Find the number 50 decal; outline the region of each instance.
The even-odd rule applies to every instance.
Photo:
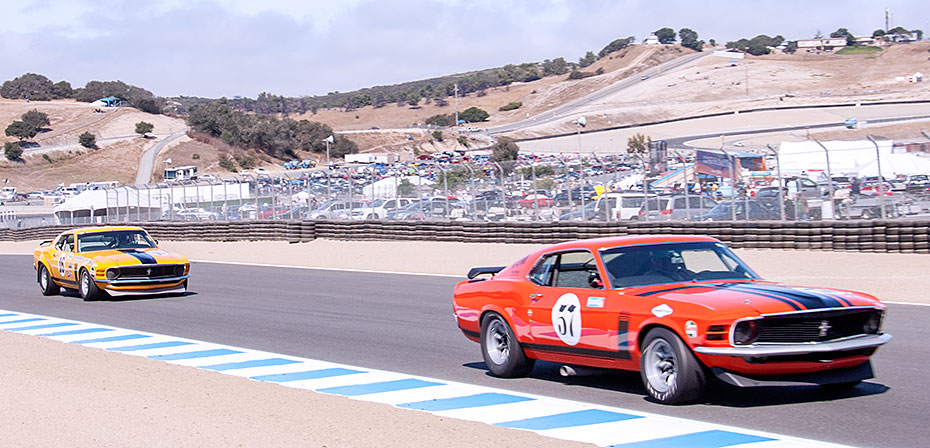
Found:
[[[560,339],[565,343],[572,346],[577,344],[580,340],[582,324],[581,317],[581,307],[579,299],[575,294],[568,293],[561,296],[552,308],[552,322],[553,328]]]

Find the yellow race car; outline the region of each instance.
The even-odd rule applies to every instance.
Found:
[[[187,291],[190,266],[189,261],[183,256],[161,250],[144,229],[137,227],[101,227],[69,230],[50,241],[44,241],[34,251],[34,267],[37,272],[37,280],[43,295],[57,295],[62,287],[77,290],[85,301],[97,300],[112,295],[171,293],[182,293]]]

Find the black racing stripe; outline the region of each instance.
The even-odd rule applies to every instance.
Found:
[[[469,336],[475,338],[480,338],[480,333],[465,329],[460,327],[460,330],[467,336]]]
[[[756,290],[739,288],[744,284],[736,283],[730,283],[728,284],[704,285],[708,287],[713,287],[725,290],[732,289],[742,292],[754,294],[763,297],[777,300],[786,304],[798,311],[802,310],[800,304],[781,296],[764,293]]]
[[[130,255],[138,259],[143,264],[157,264],[157,260],[149,254],[143,252],[139,252],[132,250],[120,250],[120,252]]]
[[[642,297],[646,297],[667,292],[685,289],[705,287],[707,285],[686,285],[688,286],[683,286],[668,288],[637,294],[637,296]]]
[[[632,359],[628,350],[613,351],[597,349],[578,348],[574,347],[559,346],[544,344],[521,343],[521,347],[532,350],[571,354],[598,358],[627,360]]]
[[[801,291],[791,288],[778,286],[762,285],[744,285],[747,287],[760,290],[772,294],[780,295],[787,298],[795,300],[801,303],[809,309],[830,308],[844,307],[839,300],[823,294],[817,294],[805,291]]]

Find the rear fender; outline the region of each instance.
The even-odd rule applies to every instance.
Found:
[[[488,305],[483,308],[478,322],[479,324],[479,333],[481,323],[488,313],[495,313],[503,317],[517,338],[518,342],[528,342],[529,327],[528,323],[518,319],[515,315],[496,305]]]

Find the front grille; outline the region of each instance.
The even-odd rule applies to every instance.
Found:
[[[864,326],[873,313],[881,312],[871,308],[858,308],[847,310],[833,310],[818,312],[795,313],[771,316],[756,321],[760,324],[759,335],[755,343],[798,343],[821,342],[864,334]]]
[[[181,275],[176,272],[179,265],[154,265],[152,266],[127,266],[110,269],[117,272],[116,278],[121,279],[153,279],[175,277]]]

